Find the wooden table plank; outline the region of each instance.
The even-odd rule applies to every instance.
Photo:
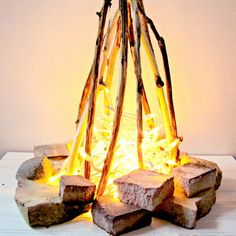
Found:
[[[92,223],[91,214],[87,213],[67,223],[47,228],[30,228],[24,221],[14,201],[14,194],[17,182],[15,179],[15,174],[18,167],[23,161],[33,157],[33,153],[7,153],[0,162],[0,228],[0,235],[72,235],[79,235],[98,236],[107,235],[105,232]],[[146,235],[150,236],[155,235],[167,236],[171,235],[192,236],[196,235],[201,236],[219,235],[236,236],[236,173],[236,162],[232,156],[199,156],[199,157],[216,162],[219,165],[223,172],[223,179],[221,187],[217,192],[217,200],[211,212],[205,217],[198,221],[196,229],[192,230],[188,230],[158,219],[154,219],[151,226],[126,234],[129,235]]]

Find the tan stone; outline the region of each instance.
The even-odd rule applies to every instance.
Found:
[[[39,145],[34,147],[34,156],[37,157],[51,157],[64,156],[68,156],[69,154],[67,143],[61,143],[59,144],[55,144]]]
[[[188,163],[174,169],[173,168],[172,173],[174,176],[175,189],[181,190],[181,191],[185,193],[187,197],[191,197],[206,189],[211,188],[215,186],[216,170],[205,166],[196,165],[191,163]]]
[[[192,198],[188,198],[181,192],[175,191],[174,196],[164,201],[161,205],[157,207],[153,213],[153,216],[159,218],[164,219],[185,228],[192,229],[196,227],[196,223],[198,219],[204,216],[209,213],[211,209],[215,202],[216,196],[214,187],[204,191],[200,193],[196,196]]]
[[[77,204],[70,204],[62,203],[58,193],[59,189],[55,187],[44,184],[37,183],[33,181],[29,180],[19,180],[15,195],[15,200],[19,209],[25,220],[29,225],[33,227],[38,226],[50,226],[56,224],[62,223],[70,220],[87,210],[88,210],[88,206],[84,206]]]
[[[89,180],[82,176],[78,175],[76,176],[63,176],[61,177],[60,186],[60,192],[61,200],[64,202],[72,202],[87,203],[92,202],[95,193],[96,187],[96,185]]]
[[[121,202],[117,199],[115,199],[110,196],[101,196],[103,197],[98,197],[95,201],[92,206],[92,212],[93,222],[108,233],[112,235],[119,235],[125,233],[147,226],[151,224],[152,218],[151,213],[146,210],[130,205]]]
[[[215,189],[218,189],[220,186],[222,179],[222,172],[218,165],[215,163],[214,162],[202,159],[190,156],[186,154],[182,154],[180,160],[180,164],[182,165],[188,163],[197,164],[195,165],[205,166],[212,169],[216,169],[216,176]]]
[[[143,170],[139,169],[141,170],[136,170],[124,176],[117,179],[114,183],[117,184],[119,196],[121,201],[128,204],[134,205],[147,210],[152,211],[164,200],[172,196],[174,191],[174,184],[173,177],[168,175],[160,174],[156,172],[147,170]]]
[[[39,179],[43,177],[44,177],[44,170],[42,164],[43,158],[41,158],[35,157],[37,158],[32,158],[23,162],[19,167],[16,173],[16,178],[17,180],[26,179],[32,180]]]

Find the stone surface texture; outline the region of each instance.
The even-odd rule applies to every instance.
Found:
[[[159,218],[164,219],[185,228],[192,229],[196,227],[197,220],[209,213],[214,203],[216,198],[215,189],[211,188],[204,191],[200,193],[196,196],[192,198],[188,198],[181,192],[175,191],[174,196],[166,200],[160,205],[157,207],[153,213],[153,216]]]
[[[173,177],[166,175],[157,173],[153,171],[138,169],[140,170],[135,170],[128,174],[115,180],[115,185],[117,183],[119,196],[121,201],[128,204],[134,205],[147,210],[152,211],[160,204],[163,200],[173,196],[174,188],[174,184]]]
[[[206,189],[211,188],[215,186],[216,176],[216,169],[214,169],[204,166],[202,166],[190,163],[188,163],[174,169],[173,168],[172,173],[174,176],[175,189],[179,189],[185,193],[187,197],[191,197]]]
[[[26,179],[33,180],[42,178],[44,175],[44,170],[42,165],[43,157],[39,158],[37,157],[35,158],[34,158],[24,161],[19,167],[16,174],[16,178],[17,180]]]
[[[201,166],[205,166],[212,169],[216,169],[216,176],[215,189],[218,189],[220,186],[222,179],[222,172],[218,165],[214,162],[198,158],[190,156],[186,154],[183,154],[181,155],[180,164],[183,165],[187,163],[190,163],[195,164]]]
[[[27,223],[32,227],[39,226],[49,226],[62,223],[70,220],[89,209],[88,206],[76,204],[71,204],[63,203],[60,198],[58,193],[59,189],[55,187],[44,184],[39,183],[29,180],[19,180],[15,195],[15,200],[19,209]]]
[[[146,210],[130,205],[123,203],[116,199],[110,196],[103,196],[97,198],[94,202],[92,206],[92,212],[93,222],[108,233],[112,235],[118,235],[150,225],[152,220],[152,214]]]
[[[61,200],[64,202],[74,202],[87,203],[92,202],[93,199],[95,194],[96,186],[96,185],[89,180],[82,176],[78,175],[76,176],[63,176],[61,177],[60,186],[60,192]]]
[[[37,157],[51,157],[64,156],[68,156],[69,154],[68,148],[68,144],[66,143],[61,143],[59,144],[55,144],[39,145],[34,147],[34,156]]]

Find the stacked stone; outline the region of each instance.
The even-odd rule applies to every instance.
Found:
[[[170,176],[157,173],[153,171],[145,170],[141,169],[133,171],[125,176],[118,178],[115,182],[118,188],[119,200],[106,196],[98,197],[93,204],[92,209],[93,222],[112,235],[119,235],[151,224],[151,218],[155,217],[167,220],[177,225],[190,229],[196,228],[196,221],[210,212],[212,206],[215,202],[216,195],[215,191],[219,187],[222,177],[222,173],[217,165],[214,163],[199,159],[193,158],[193,160],[189,157],[187,163],[177,168],[174,168]]]
[[[216,196],[215,190],[216,184],[216,177],[217,173],[216,168],[207,166],[190,163],[188,163],[173,169],[172,173],[174,177],[174,181],[175,187],[174,196],[162,202],[153,212],[153,216],[170,221],[171,222],[180,226],[190,229],[196,228],[196,221],[202,217],[209,213],[212,207],[215,202]]]
[[[174,168],[171,175],[165,175],[149,170],[139,169],[117,179],[114,183],[118,186],[119,200],[109,196],[102,196],[98,197],[94,200],[96,185],[82,176],[62,176],[60,183],[60,190],[56,187],[44,184],[37,181],[45,176],[44,169],[44,160],[43,155],[47,154],[50,158],[52,165],[52,171],[55,169],[60,169],[60,164],[67,152],[65,143],[61,145],[49,145],[39,146],[35,148],[35,153],[38,157],[34,158],[23,163],[19,168],[16,174],[18,185],[16,190],[15,199],[18,206],[26,221],[32,226],[49,226],[70,220],[89,209],[92,202],[92,214],[94,223],[112,235],[118,235],[150,225],[153,217],[155,217],[167,220],[177,225],[190,229],[195,228],[197,220],[209,213],[216,197],[215,191],[219,188],[222,177],[222,173],[219,167],[215,163],[185,155],[181,157],[180,167]]]
[[[82,176],[61,176],[60,188],[39,182],[38,180],[44,178],[46,174],[44,168],[44,164],[45,160],[53,165],[49,168],[53,170],[60,169],[64,159],[68,154],[67,144],[54,144],[52,145],[47,145],[37,146],[33,149],[36,157],[22,163],[17,172],[16,176],[18,183],[15,195],[15,200],[20,211],[28,224],[33,227],[38,226],[49,226],[62,223],[70,220],[90,209],[90,205],[93,201],[96,188],[96,185]]]
[[[152,220],[152,212],[166,199],[170,198],[174,192],[174,181],[172,176],[160,174],[152,171],[139,169],[141,170],[136,170],[116,180],[114,184],[117,184],[120,201],[108,196],[98,197],[92,206],[92,214],[94,223],[96,224],[107,232],[112,235],[118,235],[140,228],[150,225]]]

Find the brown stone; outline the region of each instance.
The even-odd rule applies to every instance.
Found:
[[[174,188],[174,184],[173,177],[166,175],[157,173],[153,171],[145,170],[141,169],[133,171],[127,175],[119,178],[114,182],[118,187],[119,196],[121,201],[128,204],[134,205],[147,210],[152,211],[160,204],[163,200],[173,196]]]
[[[185,228],[192,229],[196,227],[196,221],[200,218],[204,216],[209,213],[214,203],[216,198],[215,189],[211,188],[204,191],[200,193],[196,196],[192,198],[188,198],[181,192],[175,191],[174,196],[166,200],[160,205],[157,207],[153,213],[153,216],[159,218],[164,219]]]
[[[214,162],[202,159],[190,156],[186,154],[182,154],[181,157],[181,165],[188,163],[197,164],[195,165],[205,166],[209,168],[216,169],[216,176],[215,189],[218,189],[220,186],[222,179],[222,172],[218,165],[215,163]]]
[[[112,235],[118,235],[132,231],[140,228],[145,227],[151,224],[152,218],[151,213],[146,210],[130,205],[120,202],[120,201],[109,196],[103,196],[97,198],[94,202],[92,206],[92,212],[93,222],[108,233]]]
[[[87,203],[92,202],[95,193],[96,187],[96,185],[89,180],[82,176],[78,175],[76,176],[63,176],[61,177],[60,186],[60,192],[61,200],[64,202],[74,202]]]
[[[37,157],[47,157],[68,156],[69,154],[67,143],[64,143],[60,144],[55,144],[39,145],[34,147],[34,156]]]
[[[202,191],[215,186],[216,170],[205,166],[196,165],[191,163],[187,163],[187,164],[181,166],[173,169],[171,173],[175,176],[174,177],[175,188],[182,191],[186,194],[187,197],[191,197]]]
[[[70,220],[89,209],[88,206],[82,206],[78,204],[70,204],[62,203],[58,191],[59,189],[56,187],[34,182],[30,180],[19,180],[15,195],[15,200],[19,209],[25,220],[29,225],[33,227],[38,226],[50,226],[55,224],[59,224]]]

